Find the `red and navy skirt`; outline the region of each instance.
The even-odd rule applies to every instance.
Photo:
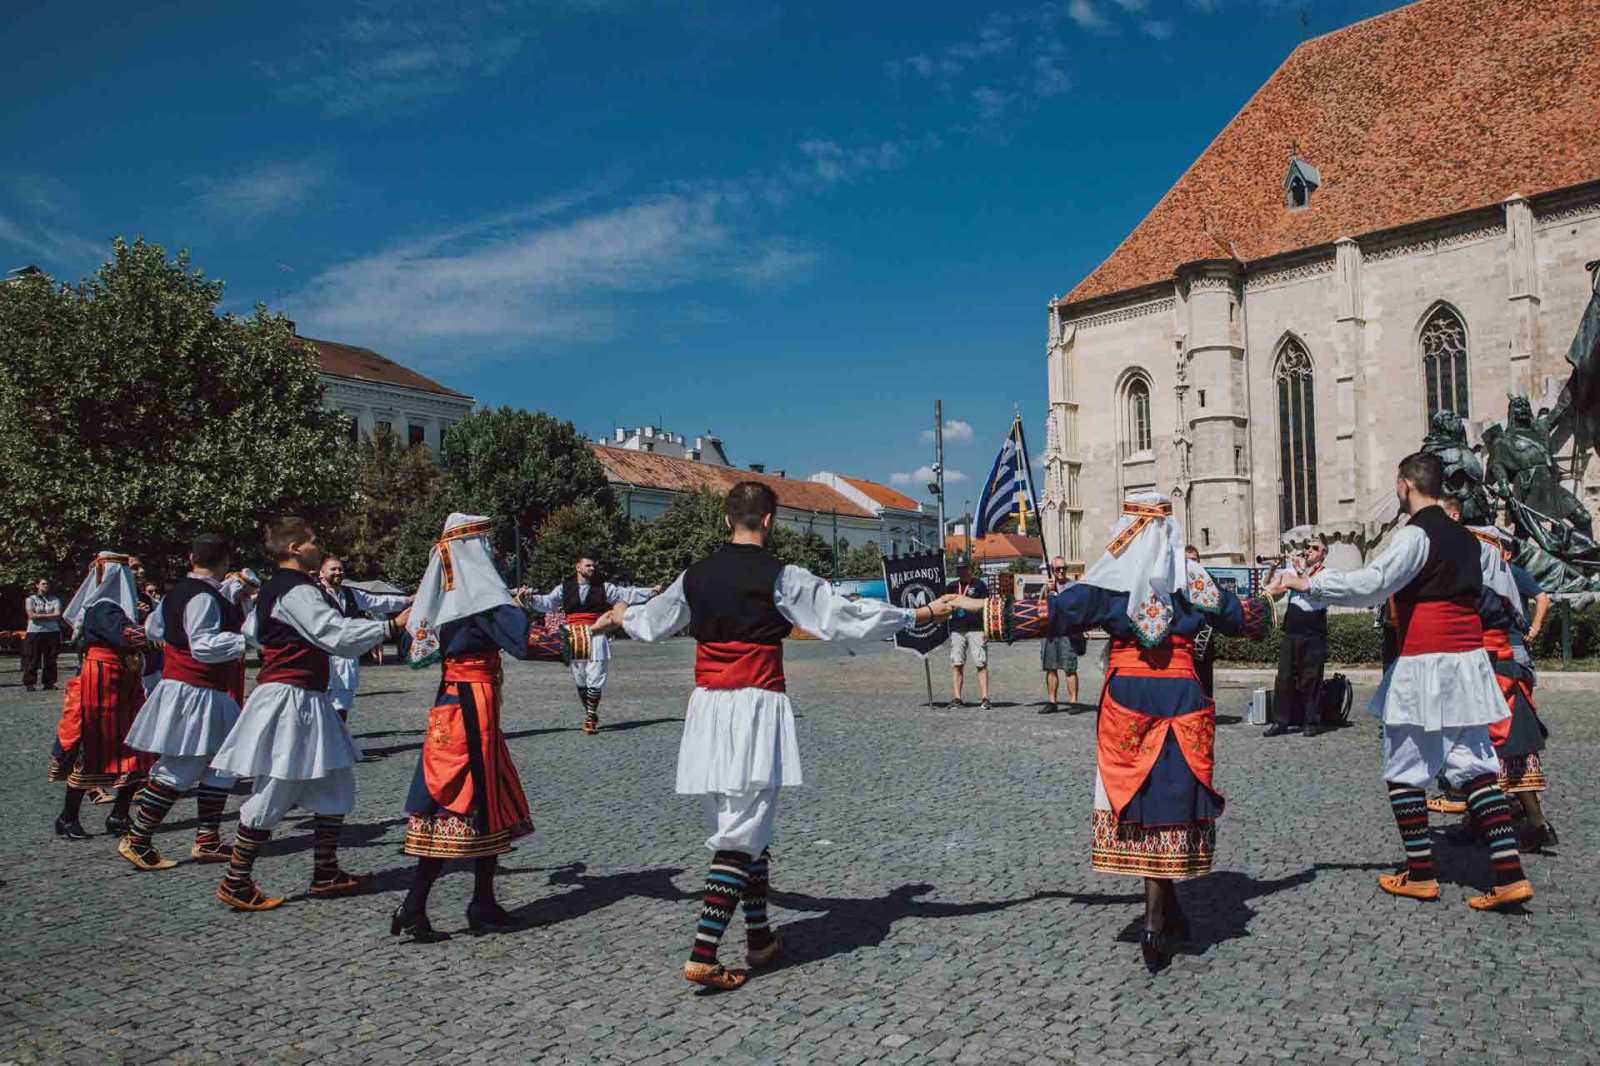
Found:
[[[439,691],[430,714],[426,737],[405,808],[409,815],[404,852],[420,857],[447,859],[489,857],[508,851],[513,840],[534,831],[530,810],[500,726],[502,680],[499,650],[484,655],[446,659]]]
[[[1514,661],[1507,631],[1485,629],[1484,643],[1492,659],[1497,681],[1508,703],[1511,716],[1490,726],[1490,734],[1501,763],[1501,788],[1508,793],[1542,792],[1548,785],[1540,760],[1540,752],[1544,749],[1548,731],[1538,714],[1533,698],[1534,676],[1530,669]]]
[[[1174,636],[1158,648],[1144,649],[1129,641],[1113,643],[1097,723],[1097,785],[1093,824],[1092,868],[1100,872],[1160,878],[1186,878],[1210,872],[1214,858],[1217,820],[1224,808],[1224,799],[1213,787],[1215,707],[1195,677],[1190,640]]]
[[[125,657],[108,648],[93,646],[87,648],[81,672],[67,682],[48,772],[49,780],[63,782],[72,788],[117,787],[141,781],[157,756],[130,748],[124,740],[144,700],[138,653]]]

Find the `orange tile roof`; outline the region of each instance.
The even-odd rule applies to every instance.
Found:
[[[869,518],[876,517],[825,484],[784,478],[729,467],[592,443],[592,447],[611,480],[671,491],[693,492],[703,488],[725,494],[737,481],[759,480],[773,488],[781,506],[802,510]]]
[[[919,504],[913,499],[880,483],[840,475],[842,480],[882,506],[902,510],[915,511],[919,510]]]
[[[1600,122],[1596,121],[1600,65],[1600,0],[1423,0],[1300,44],[1114,252],[1061,302],[1077,302],[1166,280],[1185,262],[1228,257],[1249,261],[1493,205],[1516,193],[1528,196],[1600,180]],[[1285,206],[1283,182],[1294,146],[1324,179],[1307,208],[1292,212]]]
[[[329,375],[369,382],[392,385],[466,399],[473,397],[448,388],[417,372],[399,364],[369,349],[337,342],[299,337],[316,348],[323,372]]]
[[[977,561],[1003,559],[1030,558],[1043,559],[1045,554],[1042,539],[1010,533],[988,533],[972,542],[973,558]],[[947,535],[946,546],[947,553],[961,554],[966,550],[966,539],[960,535]]]

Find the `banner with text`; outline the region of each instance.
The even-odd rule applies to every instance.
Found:
[[[943,593],[946,586],[943,552],[932,552],[923,554],[884,558],[883,569],[888,602],[896,606],[912,609],[929,605]],[[938,621],[916,626],[895,635],[896,647],[913,652],[924,658],[946,643],[949,637],[948,622]]]

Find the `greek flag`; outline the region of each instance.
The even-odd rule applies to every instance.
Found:
[[[1031,469],[1021,421],[1019,416],[1014,421],[981,494],[974,520],[974,534],[978,536],[1001,530],[1002,525],[1015,518],[1018,532],[1026,533],[1030,514],[1037,521],[1038,505],[1031,474]]]

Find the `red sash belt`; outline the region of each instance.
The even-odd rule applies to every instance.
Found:
[[[696,647],[695,680],[697,687],[716,690],[755,688],[776,692],[786,691],[782,645],[732,641],[728,642],[701,642]]]
[[[1484,647],[1484,635],[1475,597],[1452,600],[1432,600],[1398,604],[1397,622],[1400,636],[1400,652],[1402,656],[1442,653],[1468,652]]]
[[[108,647],[97,645],[90,645],[85,650],[85,660],[103,663],[125,665],[125,654]]]
[[[593,625],[602,617],[601,613],[582,611],[576,611],[565,614],[565,623],[571,625]]]
[[[204,663],[194,657],[188,649],[181,649],[169,644],[166,648],[162,668],[162,679],[172,680],[211,690],[224,692],[230,691],[237,673],[237,662]]]
[[[1490,654],[1492,658],[1498,661],[1512,660],[1514,656],[1508,629],[1483,629],[1483,646]]]
[[[328,656],[309,643],[292,643],[281,645],[263,645],[260,652],[262,665],[257,677],[258,684],[281,683],[314,691],[327,691],[330,679],[330,664]]]
[[[478,683],[499,685],[502,679],[502,668],[500,652],[496,650],[485,654],[451,657],[444,659],[443,678],[444,682],[461,683]]]
[[[1525,677],[1505,675],[1496,670],[1495,677],[1512,715],[1490,724],[1488,728],[1493,745],[1498,749],[1510,738],[1517,697],[1519,693],[1530,707],[1534,706],[1531,687]],[[1496,629],[1485,629],[1483,645],[1495,661],[1512,661],[1514,657],[1508,630]]]
[[[1149,716],[1120,704],[1110,696],[1109,684],[1102,694],[1097,725],[1097,761],[1102,784],[1113,811],[1119,816],[1146,780],[1162,749],[1169,733],[1174,735],[1190,769],[1203,787],[1213,793],[1215,717],[1214,705],[1210,702],[1187,714],[1169,717]]]
[[[1108,663],[1108,670],[1145,676],[1195,677],[1192,638],[1173,635],[1164,644],[1151,648],[1145,648],[1132,641],[1112,641]]]

